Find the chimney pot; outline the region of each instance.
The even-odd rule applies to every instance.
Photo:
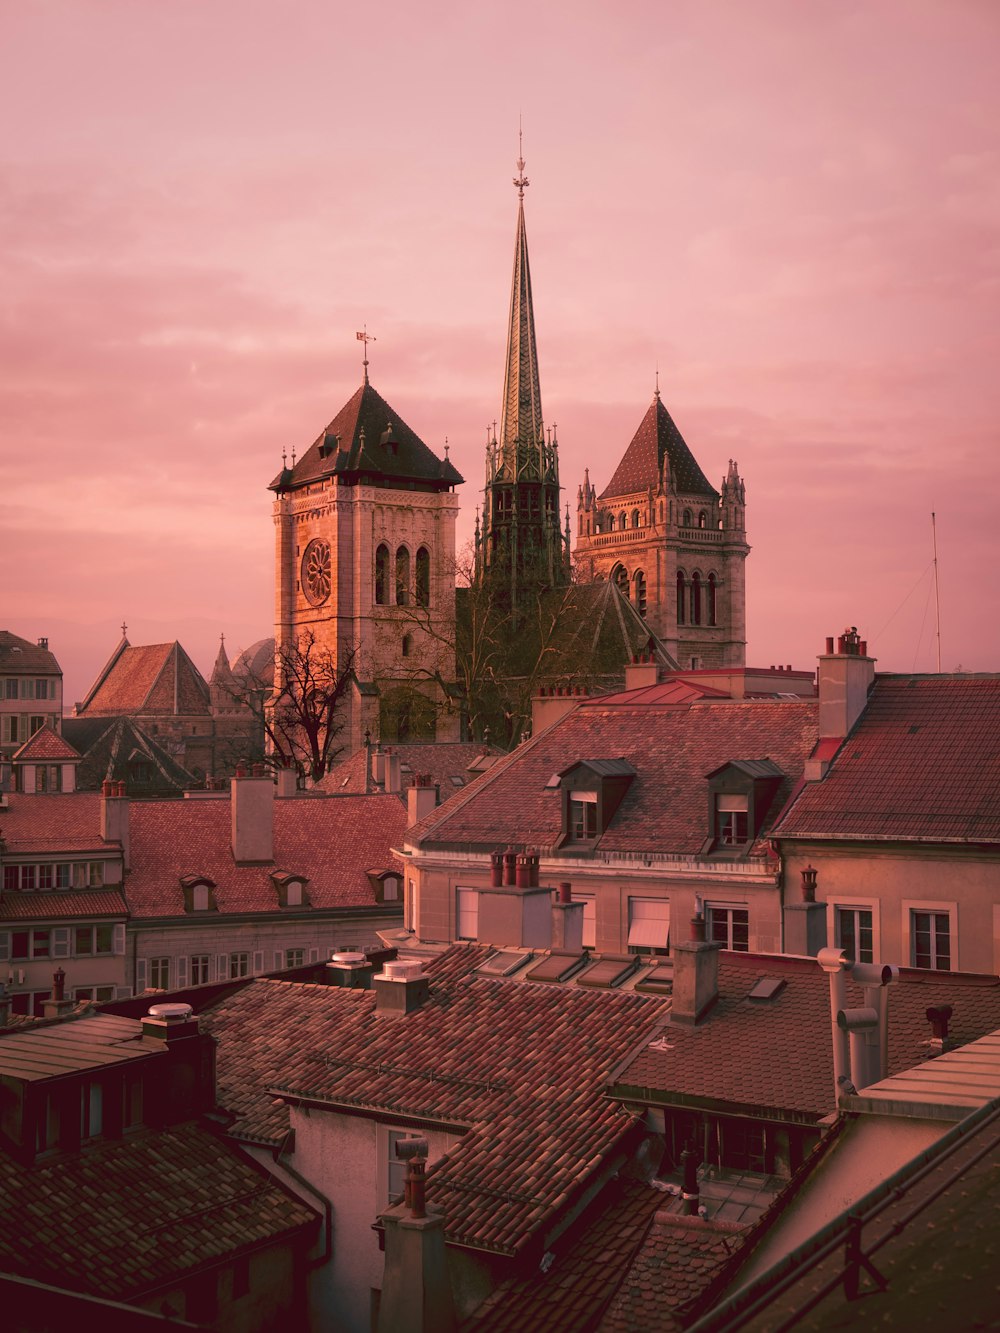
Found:
[[[558,890],[559,895],[558,900],[561,903],[570,903],[572,900],[572,885],[570,881],[560,882]]]
[[[101,795],[106,798],[113,795],[114,793],[115,784],[109,779],[102,780]]]
[[[65,997],[65,982],[66,974],[63,968],[59,967],[53,975],[53,998],[57,1001],[63,1001]]]
[[[702,912],[698,911],[690,920],[690,939],[694,942],[705,942],[706,938],[706,925],[704,916]]]
[[[948,1038],[949,1021],[953,1012],[953,1005],[940,1005],[927,1008],[926,1017],[932,1026],[933,1039],[943,1042]]]
[[[498,850],[491,853],[491,887],[501,887],[503,883],[504,859],[504,854]]]
[[[826,655],[833,655],[834,651],[834,639],[831,635],[826,638]]]
[[[517,856],[513,849],[507,849],[503,854],[503,886],[511,886],[516,884],[516,870]]]
[[[810,865],[801,871],[801,893],[803,902],[812,903],[816,901],[816,897],[817,877],[818,873],[816,869]]]

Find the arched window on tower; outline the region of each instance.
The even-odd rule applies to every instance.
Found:
[[[640,517],[639,510],[637,509],[632,511],[632,527],[637,529],[640,525]]]
[[[618,525],[620,530],[625,530],[627,525],[627,518],[626,514],[623,510],[619,516],[619,523]]]
[[[409,601],[410,577],[410,555],[408,549],[404,546],[400,546],[396,554],[395,581],[395,600],[397,605],[407,605]]]
[[[692,574],[691,585],[691,624],[698,625],[702,624],[702,583],[700,574],[696,571]]]
[[[411,652],[412,644],[412,636],[409,634],[405,634],[402,639],[401,650],[403,657],[409,657]]]
[[[691,527],[692,523],[692,514],[690,509],[686,509],[683,511],[682,522],[682,526],[686,528]]]
[[[717,625],[717,581],[714,573],[710,573],[707,583],[707,614],[708,618],[707,623],[712,626]]]
[[[687,581],[683,570],[678,569],[676,579],[676,617],[678,626],[686,623],[686,611]]]
[[[623,597],[629,601],[630,588],[629,577],[627,571],[621,564],[615,566],[612,572],[612,578],[617,585]]]
[[[646,581],[644,572],[641,570],[636,570],[633,576],[634,594],[633,603],[641,616],[645,616],[647,607]]]
[[[417,606],[428,607],[430,602],[430,556],[427,548],[422,546],[417,550],[415,565],[415,598]]]
[[[377,548],[375,555],[375,604],[384,605],[389,602],[389,551],[386,545],[380,544]]]

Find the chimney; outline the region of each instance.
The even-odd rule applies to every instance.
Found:
[[[847,736],[863,712],[874,677],[875,659],[867,656],[867,644],[858,635],[856,628],[852,627],[838,638],[835,652],[832,638],[827,639],[827,653],[819,657],[818,682],[819,708],[819,734],[821,738],[842,739]]]
[[[682,1191],[683,1213],[688,1216],[697,1216],[699,1207],[699,1188],[698,1177],[699,1157],[694,1140],[688,1140],[680,1153],[680,1162],[682,1170]]]
[[[37,646],[44,651],[48,651],[48,638],[43,636],[38,638],[37,642]]]
[[[399,756],[388,749],[384,757],[384,791],[388,794],[401,794],[401,761]]]
[[[65,1018],[74,1010],[75,1002],[65,997],[65,982],[66,974],[61,966],[53,975],[53,989],[51,998],[43,1001],[43,1016],[47,1019]]]
[[[371,989],[374,969],[363,952],[338,952],[332,954],[331,961],[325,965],[326,984],[343,988],[360,989]]]
[[[573,902],[571,898],[571,882],[562,882],[559,886],[556,899],[552,904],[552,925],[551,948],[556,951],[579,954],[583,951],[583,930],[584,904],[580,902]]]
[[[849,965],[850,977],[857,984],[863,987],[864,1007],[875,1012],[877,1021],[875,1031],[865,1029],[864,1050],[864,1067],[857,1070],[865,1080],[865,1085],[879,1081],[888,1075],[888,987],[898,980],[899,970],[896,965],[853,963]],[[853,1081],[859,1090],[862,1086],[852,1072]]]
[[[374,780],[377,785],[383,785],[385,778],[385,754],[382,750],[380,744],[376,744],[373,754],[374,763],[373,766],[373,776]]]
[[[173,1124],[207,1112],[215,1107],[215,1074],[216,1040],[203,1032],[190,1004],[183,1003],[162,1003],[151,1006],[142,1021],[142,1037],[164,1043],[168,1058],[154,1061],[149,1071],[145,1097],[146,1105],[152,1108],[151,1122],[161,1125]]]
[[[531,734],[536,736],[563,717],[580,703],[580,696],[573,693],[572,689],[559,686],[541,686],[531,698]]]
[[[815,957],[826,944],[826,904],[816,902],[816,887],[817,871],[811,865],[801,870],[801,901],[787,903],[784,910],[785,918],[785,935],[783,951],[788,954]]]
[[[436,1210],[428,1210],[425,1201],[425,1170],[428,1147],[427,1140],[419,1136],[411,1136],[397,1142],[397,1156],[407,1162],[406,1195],[404,1202],[391,1207],[381,1215],[385,1230],[385,1256],[382,1289],[377,1328],[379,1333],[454,1333],[455,1315],[444,1234],[444,1217]]]
[[[652,653],[642,653],[634,655],[631,663],[625,665],[625,691],[633,690],[658,684],[658,665]]]
[[[413,783],[407,794],[408,826],[412,826],[432,812],[438,803],[438,789],[432,782],[431,775],[421,774],[414,774]]]
[[[119,842],[122,846],[124,870],[129,871],[130,864],[129,802],[125,792],[125,783],[106,780],[102,782],[100,805],[101,837],[106,842]]]
[[[397,960],[385,962],[383,973],[375,974],[373,981],[376,998],[375,1011],[377,1015],[396,1017],[406,1015],[420,1008],[428,997],[430,980],[423,972],[420,960]]]
[[[718,998],[718,957],[722,945],[706,941],[704,916],[699,905],[691,923],[691,938],[673,945],[673,972],[671,1022],[692,1026],[701,1021]]]
[[[276,797],[285,799],[295,797],[297,793],[297,771],[289,762],[277,769],[276,780]]]
[[[231,841],[233,857],[237,864],[269,864],[273,858],[274,784],[260,766],[256,766],[253,775],[247,775],[241,764],[231,782]]]
[[[942,1053],[952,1045],[948,1038],[949,1022],[953,1012],[953,1005],[944,1005],[927,1007],[926,1016],[932,1027],[932,1036],[928,1043],[932,1051],[936,1054]]]

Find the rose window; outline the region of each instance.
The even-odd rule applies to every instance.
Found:
[[[329,542],[321,539],[314,539],[307,546],[302,560],[301,573],[302,586],[309,603],[318,606],[328,599],[331,589],[331,554]]]

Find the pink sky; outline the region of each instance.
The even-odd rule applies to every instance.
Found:
[[[0,187],[0,509],[4,578],[0,628],[49,639],[65,670],[67,701],[81,698],[127,624],[133,644],[178,638],[207,673],[223,630],[232,652],[272,632],[273,530],[267,489],[284,447],[302,452],[361,381],[358,329],[368,321],[373,383],[432,448],[444,446],[466,478],[459,538],[469,537],[482,476],[485,423],[499,416],[514,229],[517,114],[524,114],[528,224],[545,420],[558,423],[563,481],[572,510],[585,464],[602,489],[650,401],[657,363],[664,400],[712,482],[737,458],[748,490],[748,662],[812,668],[826,636],[856,623],[884,669],[935,669],[930,511],[938,516],[944,669],[1000,670],[996,463],[1000,373],[1000,8],[991,0],[748,0],[549,4],[265,3],[254,0],[39,0],[0,8],[0,113],[5,129]]]

